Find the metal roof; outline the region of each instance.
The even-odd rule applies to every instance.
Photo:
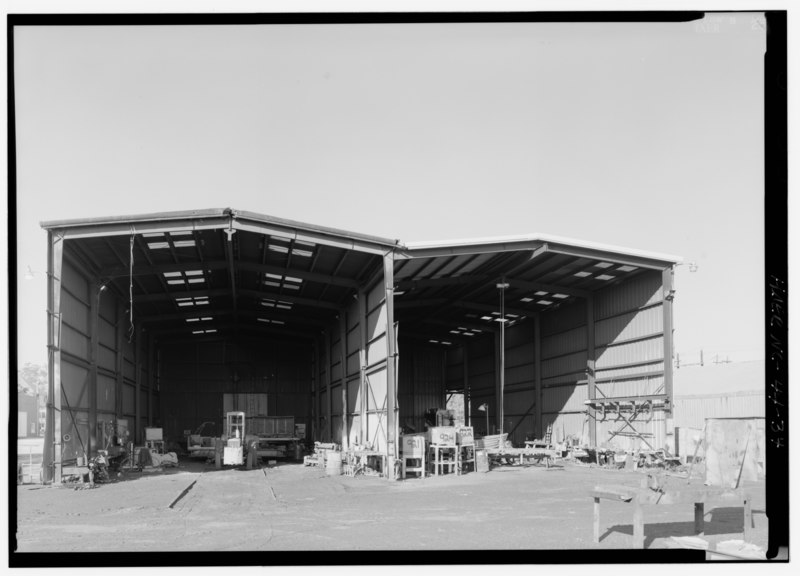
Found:
[[[187,338],[200,324],[215,325],[216,334],[254,330],[298,335],[320,333],[352,300],[353,295],[381,277],[384,253],[395,253],[394,278],[396,319],[403,324],[405,334],[470,338],[497,330],[498,281],[506,281],[508,325],[586,297],[593,292],[636,277],[670,269],[681,258],[539,234],[436,242],[409,243],[226,208],[42,222],[42,227],[67,239],[65,257],[127,301],[132,287],[135,311],[140,323],[155,332]]]

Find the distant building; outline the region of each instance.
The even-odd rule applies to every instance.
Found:
[[[37,397],[18,392],[18,437],[23,438],[39,435],[39,412],[37,404]]]

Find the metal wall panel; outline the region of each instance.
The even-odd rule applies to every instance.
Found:
[[[586,408],[584,403],[587,399],[588,390],[585,384],[569,386],[548,387],[543,389],[542,408],[544,412],[561,412],[582,411]]]
[[[116,347],[116,328],[114,324],[102,318],[101,317],[98,324],[99,330],[99,343],[104,346],[113,351]]]
[[[61,277],[62,292],[65,290],[69,291],[73,296],[81,301],[88,307],[90,296],[89,283],[87,279],[83,277],[76,267],[75,268],[66,258],[62,264]]]
[[[343,411],[342,396],[342,388],[340,383],[336,385],[331,387],[332,410],[332,414],[337,416],[341,416]]]
[[[380,305],[385,299],[386,293],[382,282],[378,281],[367,293],[367,307],[370,312]]]
[[[90,338],[74,329],[66,323],[61,323],[61,347],[64,352],[88,361],[90,356]]]
[[[385,335],[370,343],[367,344],[367,365],[373,365],[386,359],[387,351],[387,343]]]
[[[360,414],[362,397],[361,391],[360,378],[349,379],[347,383],[347,390],[348,414],[352,415],[356,414]]]
[[[525,413],[525,412],[535,400],[535,390],[531,389],[530,390],[508,391],[508,389],[504,395],[504,416],[519,416]]]
[[[548,424],[552,424],[552,442],[563,442],[568,435],[577,438],[588,437],[588,424],[586,415],[582,414],[554,414],[546,412],[542,414],[543,426],[545,430]]]
[[[378,410],[386,410],[386,402],[387,378],[386,369],[383,368],[376,371],[371,372],[367,374],[367,378],[369,385],[369,392],[367,395],[367,411]]]
[[[574,352],[583,351],[587,350],[586,339],[586,326],[581,326],[567,331],[542,338],[542,358],[547,359],[552,357]]]
[[[597,358],[596,367],[597,370],[602,370],[608,367],[631,364],[638,362],[654,360],[663,360],[664,354],[664,345],[662,335],[649,339],[608,347],[600,351]]]
[[[123,362],[123,374],[124,378],[129,380],[135,383],[135,367],[134,362],[130,359],[126,357]]]
[[[62,388],[62,408],[66,409],[68,407],[74,409],[82,408],[88,410],[91,398],[90,393],[90,374],[87,369],[69,362],[68,358],[62,356],[61,378]],[[56,389],[58,389],[58,383],[56,383]]]
[[[445,385],[444,372],[446,364],[447,350],[405,341],[400,341],[400,347],[404,352],[400,356],[398,391],[399,419],[401,426],[411,427],[420,432],[424,430],[424,418],[426,410],[445,408]]]
[[[665,414],[659,411],[648,415],[641,415],[633,423],[637,431],[645,435],[646,443],[640,439],[633,436],[611,436],[610,431],[622,430],[628,433],[633,431],[626,425],[623,420],[617,420],[613,414],[608,414],[606,420],[597,423],[597,440],[598,446],[627,451],[637,451],[663,448],[667,440],[665,433]],[[649,423],[646,419],[651,416]]]
[[[597,378],[602,379],[606,379],[610,378],[617,379],[624,379],[636,375],[640,375],[645,372],[655,373],[648,378],[653,381],[663,382],[663,375],[654,374],[664,370],[664,365],[663,361],[659,362],[648,363],[647,365],[616,369],[602,370],[597,370]],[[647,392],[639,392],[644,395]]]
[[[624,397],[642,395],[646,395],[663,394],[663,376],[655,376],[647,378],[641,378],[597,383],[598,392],[597,397]]]
[[[662,282],[662,271],[647,270],[629,281],[603,289],[595,293],[594,308],[595,319],[598,320],[653,304],[662,300],[661,286]]]
[[[586,350],[551,359],[543,359],[541,363],[542,377],[547,378],[568,374],[585,372],[587,361],[587,355]]]
[[[88,441],[90,432],[89,425],[89,415],[87,411],[68,411],[65,406],[62,409],[62,455],[63,463],[74,465],[78,456],[82,456],[89,451]]]
[[[546,311],[540,314],[541,322],[541,334],[543,338],[562,332],[586,325],[586,305],[585,300],[579,299],[568,305],[562,305],[558,309]]]
[[[62,305],[62,321],[79,331],[85,334],[90,334],[89,306],[84,303],[65,290],[62,293],[61,307]]]
[[[113,412],[116,410],[116,380],[113,378],[102,374],[98,374],[97,381],[97,410]]]
[[[597,348],[612,342],[648,336],[656,333],[663,332],[663,309],[660,304],[640,311],[632,311],[622,315],[600,320],[595,323],[595,344]]]
[[[758,391],[737,392],[721,394],[690,396],[674,396],[673,415],[673,426],[678,427],[697,428],[702,430],[706,418],[741,418],[754,417],[761,418],[765,417],[765,391]]]
[[[506,364],[505,377],[505,381],[506,389],[517,385],[524,384],[533,386],[535,377],[535,365],[532,363],[514,367],[509,367]]]
[[[122,389],[122,413],[126,415],[134,415],[135,407],[135,387],[131,385],[127,384],[123,384]]]

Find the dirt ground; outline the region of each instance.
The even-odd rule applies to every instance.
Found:
[[[628,504],[603,500],[601,506],[601,540],[597,544],[592,541],[593,500],[588,493],[597,485],[640,486],[642,472],[604,469],[566,462],[548,470],[542,466],[503,466],[488,472],[391,481],[376,477],[325,476],[325,470],[291,462],[252,470],[236,469],[217,470],[200,462],[182,461],[179,467],[151,473],[128,473],[115,482],[92,489],[30,485],[17,487],[18,552],[134,551],[338,550],[561,549],[630,548],[633,508]],[[644,506],[645,548],[672,548],[671,536],[692,536],[694,529],[693,505]],[[713,544],[743,537],[743,507],[706,504],[705,538]],[[753,501],[753,544],[767,547],[767,519],[764,512],[765,486],[763,480],[748,486]]]

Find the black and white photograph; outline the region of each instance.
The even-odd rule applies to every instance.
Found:
[[[8,13],[9,381],[9,560],[12,566],[156,565],[173,553],[175,565],[465,564],[788,560],[788,445],[786,11],[745,10],[621,12],[509,12],[229,11],[218,2],[219,12]]]

